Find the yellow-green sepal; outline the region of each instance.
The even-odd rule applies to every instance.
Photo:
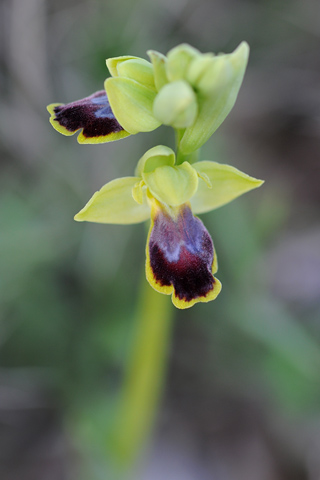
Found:
[[[96,192],[85,206],[74,218],[77,221],[86,221],[99,223],[116,224],[131,224],[143,222],[150,217],[150,208],[145,200],[141,205],[135,201],[132,194],[132,190],[137,183],[141,180],[139,177],[123,177],[112,181],[103,186],[98,192]]]
[[[159,127],[161,123],[153,116],[153,103],[156,93],[149,88],[131,79],[119,77],[114,78],[108,78],[105,82],[105,87],[112,110],[117,120],[126,131],[132,134],[151,131]]]
[[[148,173],[153,171],[157,168],[163,166],[173,166],[175,163],[175,155],[174,151],[170,148],[166,146],[162,145],[158,145],[148,150],[140,159],[136,167],[135,172],[135,176],[141,177],[143,172]]]
[[[199,110],[197,119],[191,126],[186,129],[180,143],[180,149],[185,154],[189,154],[198,149],[205,143],[221,124],[229,113],[234,105],[244,76],[249,54],[249,45],[243,41],[233,53],[226,55],[220,55],[210,58],[204,59],[202,65],[198,59],[194,60],[198,63],[191,76],[193,82],[196,82],[194,86],[198,92],[198,106]],[[189,71],[192,72],[192,64]]]
[[[187,202],[191,199],[196,192],[198,187],[198,175],[196,171],[187,161],[182,164],[177,166],[164,166],[156,168],[154,171],[147,173],[143,172],[142,177],[152,196],[159,200],[162,204],[166,204],[170,206],[178,206]]]
[[[229,165],[219,163],[210,161],[201,161],[193,164],[193,168],[198,172],[200,178],[197,191],[191,199],[191,204],[193,212],[197,214],[204,213],[222,206],[230,202],[241,195],[253,189],[260,187],[265,181],[252,177]],[[207,184],[209,183],[202,178],[209,179],[211,185],[211,189]]]
[[[168,83],[167,73],[166,72],[166,68],[167,58],[162,54],[158,52],[153,50],[148,50],[147,53],[152,63],[154,74],[154,78],[156,89],[159,91],[162,87]]]
[[[153,106],[153,112],[155,117],[163,124],[172,126],[173,128],[180,129],[193,125],[198,112],[198,107],[196,95],[191,86],[185,80],[178,80],[167,84],[162,88],[155,98]]]

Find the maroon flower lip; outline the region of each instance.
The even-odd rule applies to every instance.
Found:
[[[116,119],[110,106],[106,92],[101,90],[85,98],[66,104],[53,104],[48,107],[49,112],[52,114],[51,123],[60,133],[72,134],[82,129],[79,139],[80,143],[90,143],[90,139],[94,143],[105,142],[122,138],[129,135],[123,128]]]
[[[192,306],[195,302],[205,302],[211,300],[217,296],[221,289],[221,284],[213,275],[217,269],[217,262],[212,240],[202,221],[193,215],[189,205],[185,204],[179,207],[176,219],[172,217],[163,209],[157,208],[153,217],[147,248],[147,277],[152,286],[160,292],[169,294],[173,292],[173,300],[176,305]]]

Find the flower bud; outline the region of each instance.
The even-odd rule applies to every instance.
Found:
[[[199,111],[196,121],[186,129],[180,143],[180,148],[184,154],[189,154],[201,147],[219,127],[234,106],[244,75],[248,59],[249,49],[247,42],[242,42],[239,46],[233,53],[226,55],[219,55],[211,58],[208,56],[200,61],[197,57],[190,66],[187,78],[191,79],[194,87],[198,93],[198,103]]]
[[[232,85],[242,79],[248,60],[249,48],[246,42],[242,42],[234,52],[230,54],[223,54],[211,57],[206,59],[207,63],[206,68],[203,69],[194,86],[205,94],[211,94],[222,88],[226,90]],[[199,70],[201,66],[197,66],[195,60],[194,65],[190,65],[190,73],[194,75],[194,71]]]
[[[182,80],[178,81],[172,82],[163,87],[154,100],[153,109],[154,116],[162,123],[166,125],[170,125],[175,128],[185,128],[191,126],[194,122],[197,116],[198,108],[196,96],[191,86],[186,82]]]
[[[179,80],[185,79],[188,68],[191,62],[201,54],[198,50],[187,44],[181,44],[174,48],[169,51],[167,55],[167,69],[168,81],[173,82]]]

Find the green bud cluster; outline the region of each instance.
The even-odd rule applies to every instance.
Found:
[[[112,110],[115,116],[124,129],[131,134],[153,130],[162,124],[171,126],[179,132],[180,143],[179,148],[182,153],[187,155],[197,150],[207,141],[228,115],[236,100],[243,78],[248,60],[249,48],[246,42],[242,42],[233,53],[215,55],[211,53],[202,53],[187,44],[182,44],[170,50],[166,56],[153,50],[147,51],[151,62],[137,57],[127,56],[108,59],[107,65],[112,76],[106,80],[105,87]]]

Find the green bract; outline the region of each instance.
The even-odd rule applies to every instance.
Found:
[[[156,51],[148,51],[151,62],[135,57],[119,57],[107,60],[109,70],[113,78],[107,79],[105,83],[105,87],[113,113],[118,121],[127,132],[133,134],[143,131],[150,131],[156,128],[161,124],[169,125],[178,130],[180,139],[179,147],[181,152],[186,155],[191,153],[198,149],[206,142],[227,116],[235,103],[243,78],[248,60],[249,48],[246,42],[242,42],[233,53],[215,55],[211,53],[203,54],[196,49],[186,44],[179,45],[168,52],[167,57]]]

